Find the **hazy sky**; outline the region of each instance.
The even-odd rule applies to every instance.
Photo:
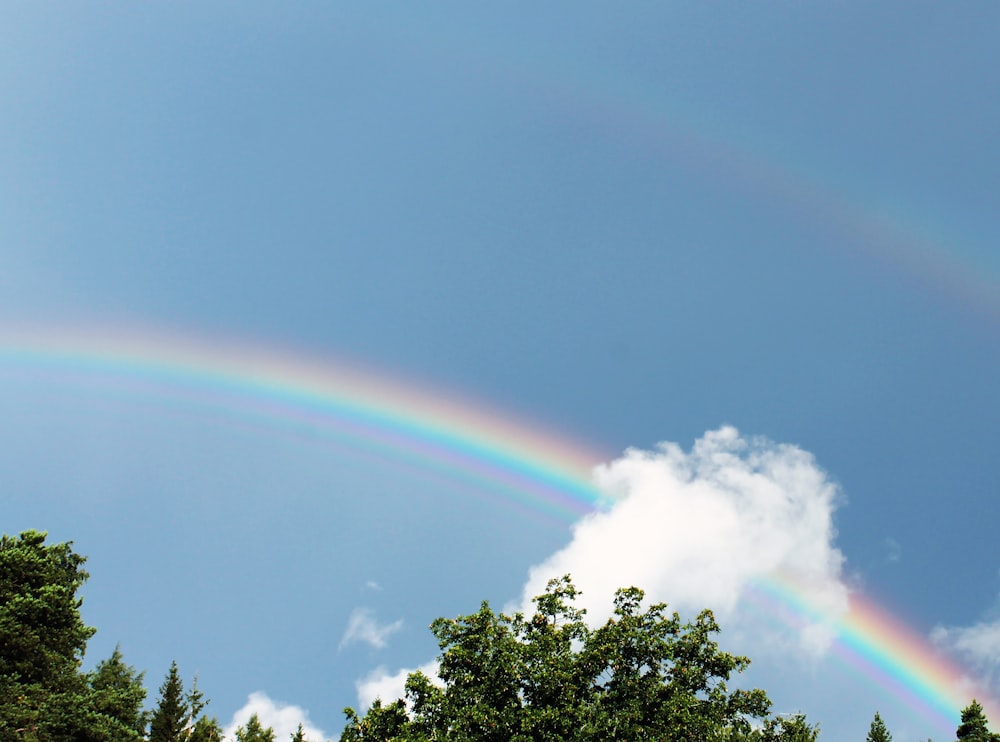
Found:
[[[878,709],[898,741],[946,737],[955,730],[844,660],[826,627],[787,620],[780,598],[762,598],[761,585],[788,578],[830,618],[852,603],[879,605],[970,675],[991,677],[1000,663],[998,520],[1000,513],[1000,258],[995,194],[1000,193],[1000,6],[909,2],[811,4],[589,3],[433,3],[7,3],[0,13],[0,526],[7,534],[38,527],[90,556],[84,616],[98,628],[87,662],[109,655],[116,643],[156,690],[172,659],[205,690],[223,724],[253,708],[281,726],[302,717],[334,739],[342,728],[341,709],[437,653],[427,626],[434,617],[521,603],[553,571],[573,571],[596,619],[614,586],[636,583],[690,615],[707,604],[720,612],[723,646],[756,660],[748,680],[770,690],[777,711],[805,711],[829,740],[861,738]],[[530,433],[588,453],[611,504],[583,522],[550,514],[531,498],[399,449],[289,421],[259,411],[251,393],[226,396],[177,374],[143,380],[121,362],[83,368],[79,352],[140,347],[130,336],[173,358],[186,343],[202,343],[237,371],[236,345],[255,346],[267,359],[311,359],[327,369],[354,368],[412,391],[434,418],[438,397],[516,421],[511,441]],[[12,332],[63,350],[52,366],[27,358]]]

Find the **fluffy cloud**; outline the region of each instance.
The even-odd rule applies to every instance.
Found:
[[[322,742],[328,738],[325,732],[311,724],[308,717],[308,712],[297,706],[275,702],[262,692],[250,693],[246,704],[235,712],[225,731],[226,740],[233,740],[236,728],[246,724],[255,713],[263,726],[274,728],[276,740],[290,739],[301,722],[307,740],[314,742]]]
[[[615,588],[631,585],[642,587],[652,600],[666,602],[684,614],[710,607],[729,625],[741,617],[741,601],[767,582],[794,583],[796,594],[806,599],[817,615],[833,618],[848,609],[848,592],[841,579],[842,555],[834,546],[833,514],[839,499],[838,490],[809,454],[797,447],[742,437],[735,428],[726,427],[706,433],[687,454],[673,443],[662,443],[653,451],[628,450],[622,458],[595,470],[596,484],[614,500],[611,509],[588,516],[575,525],[570,544],[530,570],[518,607],[530,612],[532,597],[543,592],[548,579],[569,573],[583,593],[579,605],[587,608],[590,621],[600,623],[608,617]],[[829,642],[830,633],[813,623],[799,627],[799,644],[814,652],[822,651]]]
[[[372,611],[368,608],[360,607],[353,610],[349,618],[347,627],[339,645],[341,649],[350,644],[360,642],[366,643],[377,650],[386,647],[388,637],[399,630],[403,624],[402,619],[389,624],[379,624],[376,620]]]

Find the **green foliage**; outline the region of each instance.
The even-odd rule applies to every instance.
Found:
[[[343,709],[348,721],[340,739],[344,742],[364,742],[378,740],[382,742],[392,742],[396,740],[419,739],[415,736],[405,736],[411,727],[403,700],[397,700],[387,706],[383,706],[380,699],[376,699],[364,717],[359,717],[352,708]],[[418,672],[410,676],[409,682],[431,684],[424,675]]]
[[[803,714],[793,714],[793,715],[769,719],[759,728],[752,729],[734,726],[725,727],[718,731],[715,736],[708,738],[716,742],[814,742],[818,739],[819,727],[810,725]]]
[[[245,725],[238,727],[235,732],[235,736],[236,742],[275,742],[275,733],[273,729],[269,727],[263,727],[257,714],[253,714]]]
[[[958,741],[967,740],[971,742],[1000,742],[1000,735],[989,731],[988,724],[982,705],[974,699],[961,713],[961,722],[956,733]]]
[[[350,742],[374,740],[488,740],[522,742],[550,740],[670,740],[698,742],[750,734],[752,720],[765,720],[770,701],[762,690],[728,690],[727,681],[749,665],[749,659],[721,651],[714,639],[720,628],[708,610],[686,625],[662,603],[643,609],[643,591],[633,587],[617,592],[613,618],[594,631],[584,623],[584,612],[571,605],[578,593],[568,576],[550,582],[545,594],[536,598],[534,616],[496,614],[485,602],[477,613],[452,619],[438,619],[430,626],[441,647],[439,685],[418,671],[409,677],[406,688],[410,711],[401,699],[385,706],[378,702],[361,718],[353,709],[345,709],[348,722],[341,739]],[[790,722],[770,720],[772,733],[765,739],[812,740],[816,737],[793,737]]]
[[[617,591],[612,619],[592,630],[573,603],[579,593],[568,576],[550,582],[544,594],[536,598],[533,616],[496,614],[485,601],[475,614],[434,621],[431,627],[441,650],[438,679],[416,671],[406,681],[406,700],[376,701],[362,717],[349,707],[342,742],[428,742],[433,739],[466,742],[578,742],[594,740],[670,740],[674,742],[816,742],[820,731],[800,714],[768,718],[770,703],[763,690],[728,689],[729,678],[747,668],[750,659],[721,651],[715,639],[720,629],[709,610],[685,624],[662,603],[643,608],[644,592],[634,587]],[[171,663],[152,714],[144,710],[143,674],[126,664],[119,648],[87,674],[80,669],[87,642],[96,630],[83,624],[77,592],[89,576],[71,543],[46,545],[46,534],[27,530],[16,537],[0,536],[0,742],[223,742],[223,731],[217,720],[202,714],[208,702],[195,682],[187,693],[175,663]],[[962,712],[956,739],[972,742],[1000,742],[1000,734],[990,732],[982,705],[974,700]],[[234,733],[236,742],[275,742],[275,733],[254,716]],[[891,742],[892,736],[877,712],[865,742]],[[301,723],[291,742],[307,742]]]
[[[181,742],[184,738],[189,718],[188,714],[189,708],[185,697],[183,685],[176,663],[172,662],[165,679],[159,690],[159,698],[156,708],[153,713],[150,725],[149,742]]]
[[[96,630],[83,624],[79,611],[81,601],[75,594],[89,576],[83,568],[86,559],[73,552],[71,543],[45,545],[46,533],[29,530],[15,538],[4,535],[0,539],[0,739],[38,740],[66,740],[87,738],[92,723],[86,679],[79,669],[87,642]]]
[[[869,732],[866,738],[866,742],[891,742],[892,736],[878,713],[876,712],[872,721]]]
[[[200,716],[197,720],[192,728],[189,736],[187,742],[223,742],[223,730],[216,719],[204,716]]]
[[[208,701],[197,687],[197,680],[193,681],[190,691],[185,693],[183,682],[175,662],[173,662],[159,690],[159,700],[150,720],[149,742],[220,742],[222,738],[222,730],[215,719],[210,719],[202,715]]]
[[[97,738],[118,741],[143,739],[149,715],[143,709],[146,691],[142,683],[143,675],[124,662],[120,649],[116,647],[110,658],[102,661],[87,677],[91,693],[90,707],[93,713],[94,725],[101,730]]]
[[[809,725],[804,714],[795,714],[793,715],[770,720],[766,723],[762,739],[766,742],[816,742],[819,735],[819,725]]]

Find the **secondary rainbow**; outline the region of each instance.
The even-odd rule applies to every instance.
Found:
[[[401,383],[348,364],[333,364],[273,350],[134,332],[104,333],[29,331],[0,333],[0,376],[25,376],[103,393],[155,395],[183,403],[200,412],[294,430],[304,427],[350,445],[377,450],[473,483],[519,504],[569,522],[610,504],[591,483],[591,470],[609,456],[538,426],[460,398]],[[761,591],[801,620],[828,622],[836,631],[834,650],[842,660],[945,731],[952,731],[960,710],[976,691],[958,666],[941,656],[928,642],[862,595],[852,595],[850,612],[838,619],[822,615],[804,599],[806,592],[780,576],[761,581]]]
[[[992,247],[982,240],[973,240],[959,224],[935,223],[913,206],[898,206],[866,187],[863,173],[845,171],[842,163],[826,162],[815,152],[789,150],[788,140],[770,140],[764,132],[756,133],[728,125],[723,118],[682,105],[653,84],[615,75],[600,64],[559,67],[554,57],[521,53],[514,60],[499,47],[487,54],[481,45],[473,49],[462,41],[438,37],[428,47],[454,49],[457,58],[473,58],[511,76],[521,88],[545,97],[551,104],[568,109],[568,115],[575,119],[582,117],[605,128],[625,144],[684,167],[697,178],[720,179],[730,187],[762,195],[787,208],[790,215],[823,225],[838,237],[836,250],[865,256],[899,269],[899,277],[911,278],[952,302],[975,309],[992,324],[1000,320],[1000,277],[997,266],[986,259]]]

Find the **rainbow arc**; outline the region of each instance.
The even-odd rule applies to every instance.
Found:
[[[0,373],[50,377],[56,382],[91,390],[95,381],[112,388],[127,388],[140,394],[162,394],[280,428],[308,426],[334,438],[408,460],[484,486],[534,510],[569,523],[610,503],[591,482],[592,468],[609,457],[569,439],[472,402],[392,380],[346,364],[330,364],[267,349],[199,342],[186,338],[120,333],[113,335],[35,331],[0,334]],[[836,617],[822,615],[793,580],[778,575],[760,581],[759,589],[782,609],[809,622],[826,622],[837,632],[833,650],[844,662],[949,733],[976,689],[962,669],[894,616],[860,594],[852,595],[849,613]],[[979,692],[988,712],[1000,719],[1000,710]]]

